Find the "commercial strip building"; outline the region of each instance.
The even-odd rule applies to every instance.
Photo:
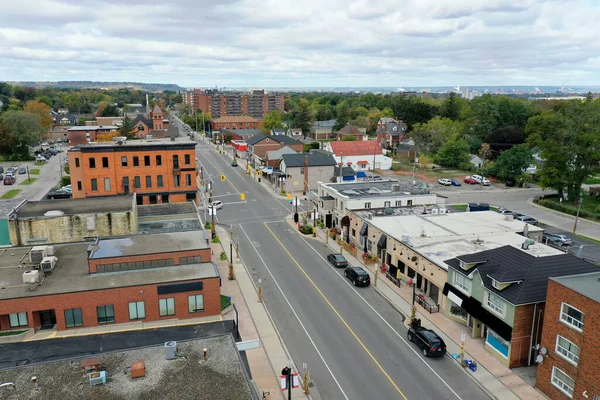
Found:
[[[600,397],[600,365],[599,361],[600,353],[600,291],[600,271],[584,274],[553,277],[549,280],[545,307],[543,313],[543,334],[534,343],[536,349],[535,355],[538,360],[536,387],[553,400],[561,400],[566,398],[595,400]]]
[[[310,190],[315,190],[321,181],[326,179],[329,180],[333,175],[336,163],[332,155],[321,155],[306,153],[291,154],[281,154],[278,171],[273,172],[275,179],[280,176],[284,184],[284,188],[287,193],[302,193],[306,194]]]
[[[233,116],[227,115],[211,120],[211,127],[213,131],[222,130],[255,130],[260,128],[262,121],[251,116],[243,115],[237,116]]]
[[[73,194],[73,198],[122,195],[136,192],[138,204],[153,204],[197,201],[195,142],[187,138],[178,138],[172,137],[168,139],[144,139],[128,141],[122,138],[117,141],[84,144],[71,148],[68,153]]]
[[[235,116],[248,115],[261,121],[267,113],[276,110],[284,112],[284,95],[279,93],[269,93],[264,90],[254,90],[244,93],[224,93],[214,89],[205,90],[199,89],[192,89],[194,90],[182,94],[184,104],[192,105],[194,112],[199,109],[204,113],[211,113],[213,117],[218,118],[224,116]]]

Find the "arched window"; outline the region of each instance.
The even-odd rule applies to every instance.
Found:
[[[144,125],[143,124],[139,124],[138,127],[138,131],[144,131],[145,129]]]

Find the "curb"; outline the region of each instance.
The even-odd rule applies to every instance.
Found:
[[[542,209],[564,217],[569,217],[573,219],[573,221],[576,217],[570,214],[565,213],[549,208],[540,205],[533,202],[533,198],[529,198],[527,201],[528,204],[534,207]],[[582,221],[596,225],[600,228],[600,223],[598,222],[587,219],[580,217],[580,221]],[[600,238],[595,238],[593,239],[600,240]]]

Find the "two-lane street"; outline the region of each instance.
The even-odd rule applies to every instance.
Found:
[[[307,363],[316,387],[316,398],[331,399],[486,399],[486,395],[457,363],[448,357],[425,359],[413,344],[407,342],[402,316],[372,288],[354,288],[343,275],[343,270],[336,269],[326,262],[327,249],[311,237],[301,237],[284,219],[293,209],[287,202],[273,197],[267,190],[245,174],[242,169],[229,166],[231,161],[216,153],[212,146],[200,141],[197,153],[204,172],[212,177],[214,197],[224,202],[223,209],[217,212],[218,223],[232,226],[235,238],[240,244],[240,255],[256,283],[263,287],[265,303],[296,364]],[[246,192],[246,202],[240,202],[239,192]],[[226,182],[220,181],[220,175],[226,175]]]

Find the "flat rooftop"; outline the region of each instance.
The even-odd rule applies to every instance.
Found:
[[[206,244],[205,237],[205,233],[203,230],[196,233],[190,232],[177,232],[158,234],[142,234],[119,238],[99,239],[89,256],[89,259],[95,259],[130,256],[179,251],[185,251],[203,249],[210,247]]]
[[[192,202],[188,202],[186,203],[172,203],[162,204],[142,205],[138,205],[138,218],[146,217],[159,216],[173,215],[192,214],[197,215],[197,210]]]
[[[102,130],[106,129],[115,130],[119,128],[118,126],[112,125],[105,125],[101,126],[95,125],[85,125],[83,126],[74,126],[69,128],[68,130],[71,131],[81,131],[86,130],[84,131]]]
[[[165,360],[165,347],[162,345],[95,355],[91,357],[79,358],[0,370],[0,382],[11,382],[15,384],[15,389],[3,389],[2,398],[8,400],[53,399],[71,400],[84,398],[102,400],[151,400],[174,399],[248,400],[259,399],[252,388],[242,360],[231,335],[222,335],[211,338],[177,342],[179,359]],[[105,369],[108,375],[107,383],[91,387],[87,374],[82,373],[81,362],[92,358],[99,359],[101,368]],[[136,361],[145,361],[146,376],[142,378],[130,379],[128,374],[122,373]],[[31,382],[31,376],[37,376],[39,383],[39,391],[33,390]],[[203,360],[203,348],[208,348],[208,361]],[[44,342],[44,346],[52,346],[52,340]]]
[[[345,182],[335,183],[322,183],[326,190],[334,192],[341,196],[351,199],[369,198],[378,197],[394,197],[421,194],[430,194],[423,191],[418,187],[413,186],[412,183],[402,182],[395,180],[378,180],[376,181],[367,181],[344,183]]]
[[[16,211],[17,217],[22,218],[31,218],[49,216],[88,214],[131,211],[133,208],[133,196],[111,196],[109,201],[104,197],[96,197],[77,199],[58,199],[50,201],[29,201]]]
[[[41,284],[24,284],[21,277],[25,271],[32,268],[28,264],[30,247],[5,248],[0,251],[0,300],[66,293],[81,292],[111,288],[164,283],[211,278],[220,276],[217,269],[213,262],[182,265],[177,265],[153,268],[89,274],[87,250],[91,242],[71,244],[54,245],[54,256],[58,258],[57,264],[51,274],[47,274]],[[155,236],[155,252],[171,250],[160,238],[170,234],[136,235],[132,237]],[[194,237],[189,231],[183,234]],[[199,231],[203,236],[205,231]]]
[[[550,279],[572,290],[597,302],[600,303],[600,272],[594,272],[585,274],[556,277],[551,277]]]
[[[125,140],[122,144],[118,144],[118,141],[102,142],[93,142],[74,146],[70,151],[101,148],[115,148],[113,147],[123,148],[145,146],[167,146],[196,145],[196,143],[187,136],[177,137],[173,140],[169,137],[161,138]]]

